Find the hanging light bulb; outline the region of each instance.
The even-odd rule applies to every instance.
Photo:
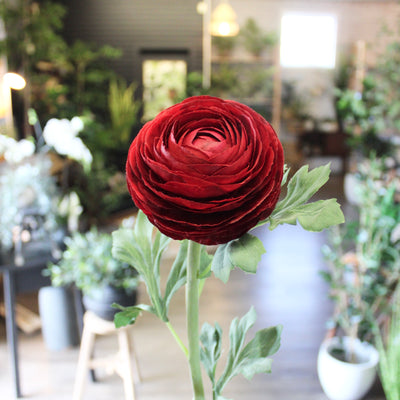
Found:
[[[239,26],[236,20],[236,13],[229,4],[227,0],[224,0],[216,7],[212,14],[211,21],[210,29],[211,35],[216,36],[236,36],[239,31]]]
[[[11,72],[7,72],[9,73],[4,74],[3,79],[4,83],[10,88],[16,90],[21,90],[26,86],[26,82],[24,78],[20,75],[16,73]]]

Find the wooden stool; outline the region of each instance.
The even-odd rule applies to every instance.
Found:
[[[139,372],[137,362],[132,350],[131,340],[129,336],[129,327],[116,328],[113,321],[107,321],[97,316],[90,311],[84,313],[83,329],[77,371],[73,394],[73,400],[82,400],[84,385],[86,381],[89,370],[99,367],[104,367],[108,373],[116,373],[123,379],[126,400],[135,400],[133,374],[131,358],[133,356],[134,365],[135,381],[140,382]],[[111,335],[114,334],[118,336],[119,351],[111,356],[99,358],[93,358],[93,353],[96,335]]]

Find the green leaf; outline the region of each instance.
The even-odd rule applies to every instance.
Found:
[[[139,210],[137,214],[135,223],[134,232],[136,237],[140,239],[141,238],[146,239],[150,245],[152,240],[152,236],[154,227],[150,222],[144,213],[140,210]]]
[[[211,274],[211,265],[213,258],[213,256],[208,253],[205,246],[202,246],[201,249],[200,258],[199,275],[199,279],[204,279],[210,276]]]
[[[237,374],[242,374],[246,379],[251,380],[255,374],[264,373],[270,373],[272,369],[272,359],[268,358],[255,358],[253,359],[244,360],[237,368]]]
[[[248,233],[247,233],[240,238],[232,241],[231,240],[229,247],[229,254],[232,264],[237,267],[248,273],[256,273],[258,264],[260,261],[262,256],[266,251],[261,240],[254,236]]]
[[[272,360],[265,358],[276,353],[280,346],[280,338],[282,327],[280,326],[274,327],[263,329],[257,332],[255,336],[245,347],[240,354],[238,360],[238,373],[241,373],[245,378],[250,380],[257,373],[267,373],[271,372],[271,364]]]
[[[289,167],[288,169],[286,164],[284,167],[284,172],[281,183],[281,186],[284,186],[286,183],[290,172],[290,168]]]
[[[186,240],[181,242],[179,250],[177,255],[172,266],[167,280],[165,292],[164,297],[164,303],[167,310],[172,297],[175,292],[186,283],[186,265],[187,257],[188,241]]]
[[[121,311],[115,314],[114,319],[114,323],[117,328],[133,324],[135,323],[137,318],[142,311],[146,311],[150,312],[155,313],[154,309],[149,306],[144,304],[126,307],[120,306],[119,304],[113,303],[112,307],[120,309]]]
[[[227,383],[236,375],[242,374],[245,378],[250,379],[257,373],[269,373],[271,370],[271,360],[267,358],[278,350],[280,345],[281,326],[274,327],[263,329],[257,332],[252,340],[243,348],[245,337],[249,329],[253,326],[256,319],[256,315],[253,306],[249,311],[240,321],[236,318],[232,322],[229,335],[230,339],[230,344],[226,367],[215,387],[215,392],[218,397]]]
[[[269,218],[259,223],[258,226],[270,222],[270,230],[275,229],[278,225],[286,223],[295,225],[297,220],[302,225],[304,229],[312,231],[320,231],[330,226],[339,224],[344,222],[344,216],[336,199],[322,200],[315,202],[307,203],[314,194],[327,182],[330,172],[330,164],[313,169],[308,173],[308,166],[304,166],[297,171],[288,184],[286,197],[279,202]]]
[[[322,200],[304,205],[297,216],[299,222],[305,230],[318,232],[330,226],[339,224],[344,222],[344,217],[339,205],[334,198],[327,200]]]
[[[211,268],[215,276],[225,283],[227,282],[229,278],[230,272],[234,267],[229,255],[229,243],[219,245],[215,253],[212,261]]]
[[[231,379],[237,374],[235,370],[236,366],[236,361],[244,342],[246,333],[254,324],[256,320],[256,313],[253,306],[251,307],[248,313],[240,319],[236,318],[232,321],[229,333],[230,343],[226,367],[225,368],[223,373],[217,383],[216,388],[217,394],[220,394],[227,382]]]
[[[137,243],[135,235],[133,230],[121,228],[116,231],[112,232],[113,241],[112,252],[112,256],[116,259],[129,264],[129,265],[134,266],[141,275],[145,275],[146,262],[143,256],[143,253]]]
[[[221,355],[222,339],[222,329],[217,322],[214,327],[207,323],[205,323],[202,327],[200,335],[200,339],[202,346],[200,350],[200,358],[209,377],[211,381],[214,387],[215,381],[215,375],[217,363]]]
[[[167,305],[161,295],[160,280],[160,275],[159,271],[161,258],[163,253],[171,239],[162,234],[158,230],[154,236],[153,234],[155,227],[150,223],[144,213],[139,211],[136,220],[136,224],[134,229],[120,229],[112,233],[113,239],[112,255],[117,259],[126,262],[136,268],[144,281],[155,313],[162,321],[168,322],[167,311]]]
[[[308,172],[308,166],[306,165],[300,168],[290,180],[288,184],[287,193],[286,197],[279,203],[275,210],[283,209],[288,206],[301,204],[307,201],[328,181],[330,173],[330,164],[318,167]]]
[[[230,272],[233,268],[237,267],[248,273],[256,273],[258,262],[261,260],[261,256],[265,253],[265,249],[260,239],[248,233],[247,233],[240,238],[233,240],[225,244],[219,246],[212,261],[211,268],[215,275],[225,283],[228,281]]]

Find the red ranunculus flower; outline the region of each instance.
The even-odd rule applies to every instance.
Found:
[[[129,191],[135,203],[161,232],[174,239],[188,239],[207,245],[225,243],[241,236],[272,212],[278,200],[283,172],[283,152],[281,144],[271,125],[252,109],[237,102],[206,96],[189,98],[163,111],[152,121],[145,125],[131,144],[127,161],[127,182]]]

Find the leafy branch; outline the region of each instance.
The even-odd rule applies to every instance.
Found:
[[[143,310],[155,314],[161,321],[165,322],[180,346],[186,354],[187,350],[176,334],[169,322],[168,315],[169,304],[173,296],[180,288],[186,284],[186,269],[187,263],[188,241],[182,241],[177,255],[169,273],[163,295],[161,290],[160,267],[161,257],[171,241],[171,239],[159,232],[149,221],[143,212],[139,210],[134,229],[121,228],[113,233],[113,239],[112,256],[135,267],[145,283],[152,305],[142,304],[126,307],[115,304],[121,311],[115,315],[115,326],[120,327],[135,323],[136,319]],[[209,275],[209,268],[211,256],[208,255],[203,245],[200,254],[200,263],[199,278],[203,280]]]
[[[257,228],[269,222],[269,229],[273,231],[278,225],[286,223],[294,225],[298,221],[303,228],[309,231],[320,231],[324,229],[344,222],[344,216],[336,199],[323,200],[312,202],[308,202],[312,197],[328,180],[330,172],[330,164],[313,169],[309,173],[307,165],[300,168],[288,182],[286,197],[278,202],[276,207],[268,218],[258,223]],[[219,246],[212,262],[211,268],[215,275],[225,283],[229,280],[230,271],[237,267],[248,273],[256,273],[258,263],[265,252],[263,244],[256,236],[247,233],[240,238]],[[285,174],[281,185],[286,185],[289,170]]]
[[[228,382],[234,377],[240,374],[249,380],[257,373],[271,373],[272,360],[268,357],[276,353],[280,346],[280,338],[282,327],[279,326],[263,329],[257,332],[252,340],[245,345],[246,334],[256,321],[256,312],[252,306],[250,311],[241,319],[236,318],[232,321],[229,334],[230,344],[228,355],[225,368],[218,380],[216,378],[216,367],[221,355],[222,330],[218,323],[213,327],[207,323],[203,325],[200,336],[202,346],[200,356],[203,364],[212,384],[213,390],[213,400],[226,400],[221,395],[222,391]]]

